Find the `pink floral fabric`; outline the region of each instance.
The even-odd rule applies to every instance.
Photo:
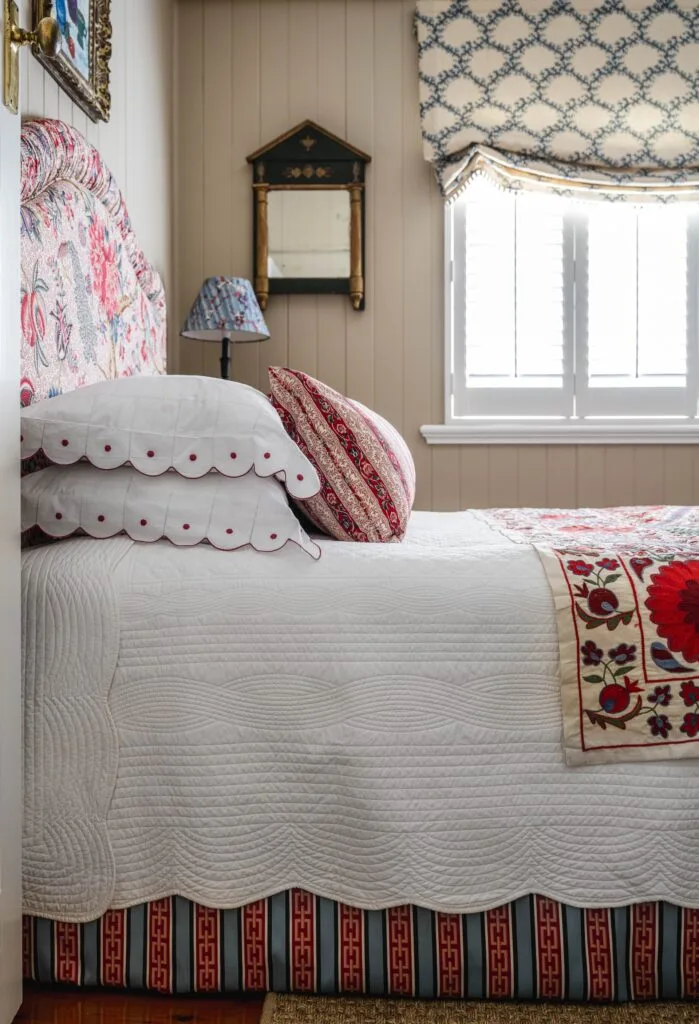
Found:
[[[411,453],[399,432],[381,416],[302,372],[277,367],[269,369],[272,401],[288,433],[310,460],[320,476],[321,488],[319,493],[299,503],[311,521],[322,531],[339,540],[365,542],[389,542],[401,540],[407,528],[415,495],[415,468]]]
[[[122,194],[98,152],[73,128],[57,120],[42,119],[24,123],[21,135],[21,304],[22,348],[20,398],[23,405],[99,381],[134,374],[155,374],[165,372],[166,330],[165,294],[160,277],[148,262],[136,240]]]

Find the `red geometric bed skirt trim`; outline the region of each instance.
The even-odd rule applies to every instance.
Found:
[[[140,989],[168,993],[271,991],[365,994],[433,998],[582,1000],[600,1002],[664,999],[699,999],[699,911],[657,902],[619,908],[577,909],[534,894],[482,913],[463,915],[438,913],[409,905],[371,912],[324,899],[301,890],[290,890],[231,911],[207,908],[175,896],[124,910],[111,910],[95,922],[75,924],[25,916],[23,932],[24,978],[48,983]]]

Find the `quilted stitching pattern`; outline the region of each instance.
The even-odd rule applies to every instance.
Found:
[[[548,585],[534,549],[508,541],[470,514],[414,513],[404,544],[375,546],[322,541],[323,557],[316,564],[290,545],[271,560],[243,551],[228,560],[203,545],[186,552],[160,543],[130,550],[119,571],[119,655],[108,698],[119,741],[119,768],[106,823],[115,866],[113,891],[87,901],[70,890],[73,858],[70,836],[49,851],[57,864],[46,879],[36,855],[28,861],[33,898],[29,912],[60,906],[63,919],[78,920],[175,892],[209,906],[231,907],[295,886],[355,905],[375,908],[405,902],[456,913],[481,910],[533,891],[579,906],[613,906],[658,899],[699,907],[699,885],[694,867],[699,856],[699,778],[692,762],[566,768],[563,761],[555,618]],[[77,597],[72,640],[80,647],[87,598]],[[37,749],[32,787],[38,795],[48,787]],[[95,688],[94,670],[83,686]],[[42,713],[36,702],[26,714]],[[61,718],[52,727],[62,736]]]

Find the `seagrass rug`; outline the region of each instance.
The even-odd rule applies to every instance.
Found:
[[[674,1002],[656,1003],[640,1003],[604,1006],[546,1003],[511,1003],[399,1000],[343,997],[337,998],[269,994],[265,1001],[260,1024],[463,1024],[575,1024],[699,1024],[699,1004]]]

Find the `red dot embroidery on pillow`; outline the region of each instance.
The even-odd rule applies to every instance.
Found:
[[[184,530],[189,530],[190,528],[190,524],[186,523],[182,525]]]
[[[265,452],[264,454],[264,458],[267,459],[268,459],[271,457],[271,453],[269,452]]]
[[[63,447],[67,447],[69,445],[69,441],[66,439],[62,439],[61,444]]]
[[[192,461],[196,461],[197,459],[197,455],[193,453],[191,455],[190,453],[189,460]]]
[[[230,458],[232,459],[236,459],[237,457],[237,453],[235,452],[231,452],[230,454]]]
[[[299,481],[303,481],[304,477],[303,474],[299,473],[298,475],[297,473],[297,480]]]
[[[105,520],[105,516],[103,515],[98,515],[98,517],[97,518],[99,522],[104,522]]]
[[[155,453],[153,450],[149,450],[148,452],[147,450],[147,457],[151,458],[154,457]]]
[[[140,521],[140,525],[142,526],[146,526],[147,524],[147,520],[145,519],[141,519]]]
[[[227,528],[226,531],[227,534],[230,535],[234,532],[232,528]]]
[[[112,450],[111,445],[107,444],[104,447],[104,451],[108,453],[109,452]]]
[[[54,515],[57,520],[61,520],[62,518],[62,513],[58,512]]]
[[[278,535],[276,533],[272,533],[271,535],[270,533],[270,539],[275,540],[276,540]]]

